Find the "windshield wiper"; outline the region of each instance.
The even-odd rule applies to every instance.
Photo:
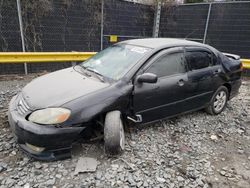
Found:
[[[73,67],[77,72],[81,73],[82,74],[82,73],[85,74],[86,76],[91,77],[91,74],[88,73],[87,71],[85,71],[86,68],[84,68],[83,66],[80,66],[80,65],[76,65]],[[81,69],[76,70],[77,67]],[[78,70],[80,70],[78,71]],[[79,72],[80,71],[80,72]]]
[[[96,77],[103,82],[105,82],[104,78],[105,77],[96,70],[91,67],[86,67],[82,66],[83,68],[91,72],[95,73]]]

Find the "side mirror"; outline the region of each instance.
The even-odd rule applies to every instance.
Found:
[[[156,83],[158,79],[158,78],[155,74],[151,73],[145,73],[143,74],[138,76],[137,78],[137,82],[142,83]]]

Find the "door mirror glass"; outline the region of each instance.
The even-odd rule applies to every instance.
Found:
[[[140,83],[156,83],[158,79],[158,78],[155,74],[151,73],[145,73],[141,75],[140,74],[137,78],[137,81]]]

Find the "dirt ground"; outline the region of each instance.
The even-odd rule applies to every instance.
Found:
[[[122,155],[115,158],[110,158],[104,155],[103,148],[103,141],[97,141],[92,143],[84,144],[79,143],[74,145],[72,158],[67,160],[52,162],[42,162],[33,160],[19,150],[8,125],[6,112],[8,107],[9,100],[16,94],[29,82],[39,75],[33,74],[28,76],[0,76],[0,188],[11,187],[54,187],[72,188],[75,187],[216,187],[220,188],[227,187],[233,187],[250,188],[250,182],[250,80],[244,79],[239,95],[230,101],[224,112],[217,116],[208,115],[204,111],[200,111],[180,116],[167,120],[148,125],[138,125],[130,126],[126,132],[126,142],[125,151]],[[92,157],[98,160],[97,170],[92,173],[82,173],[75,176],[74,172],[77,161],[80,157]]]

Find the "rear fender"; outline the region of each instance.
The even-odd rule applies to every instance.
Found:
[[[229,58],[236,60],[240,60],[240,56],[234,54],[226,53],[221,53],[224,55]]]
[[[235,77],[240,78],[241,76],[242,68],[241,70],[241,65],[240,56],[232,54],[222,53],[224,54],[220,56],[222,65],[225,71],[225,73],[227,73],[229,77]]]

